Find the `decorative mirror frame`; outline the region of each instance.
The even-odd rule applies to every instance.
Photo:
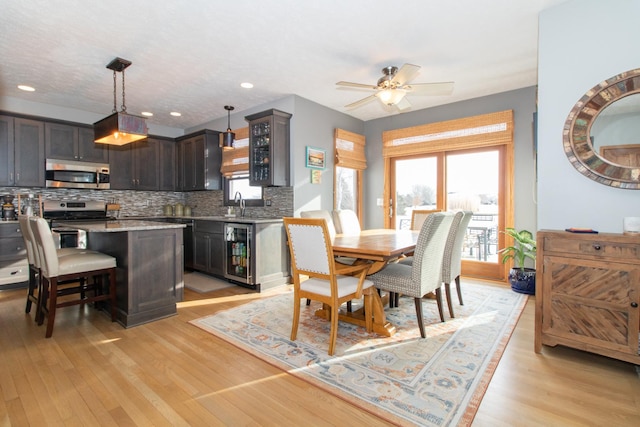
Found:
[[[575,105],[569,114],[563,130],[563,144],[565,153],[571,163],[580,173],[601,184],[624,189],[640,189],[640,167],[628,167],[609,162],[597,154],[592,144],[590,135],[591,128],[598,114],[609,105],[618,100],[635,93],[640,93],[640,68],[622,73],[602,82],[587,92]]]

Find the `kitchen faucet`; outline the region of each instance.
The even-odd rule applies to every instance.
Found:
[[[234,196],[234,202],[237,203],[240,209],[240,216],[243,217],[245,216],[245,211],[246,205],[245,201],[242,197],[241,192],[237,191]]]

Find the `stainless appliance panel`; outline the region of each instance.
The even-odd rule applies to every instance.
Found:
[[[224,237],[225,235],[224,274],[225,278],[238,282],[250,285],[254,285],[252,266],[253,262],[251,252],[253,236],[253,226],[249,224],[239,224],[229,223],[225,225]]]
[[[110,189],[110,170],[108,164],[72,161],[68,160],[47,159],[45,167],[46,187],[53,188],[76,188],[99,189]]]

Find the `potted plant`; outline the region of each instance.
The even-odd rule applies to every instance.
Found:
[[[529,268],[525,267],[525,260],[528,258],[535,262],[536,256],[536,241],[531,233],[527,230],[517,230],[513,228],[506,228],[504,232],[509,237],[513,238],[513,245],[500,250],[502,254],[502,263],[504,264],[513,258],[514,265],[511,269],[509,275],[509,280],[512,289],[516,292],[528,294],[532,295],[535,294],[535,278],[536,272],[535,268]]]

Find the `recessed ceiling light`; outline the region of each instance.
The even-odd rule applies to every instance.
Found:
[[[18,88],[21,90],[31,92],[35,91],[35,88],[31,87],[32,86],[22,85],[18,85]]]
[[[175,117],[180,117],[181,115],[181,113],[177,112],[172,112],[169,114]]]
[[[247,89],[253,88],[255,86],[252,83],[248,82],[242,82],[240,86]]]
[[[144,111],[140,113],[144,116],[151,117],[153,116],[153,113],[152,112],[148,112]]]

